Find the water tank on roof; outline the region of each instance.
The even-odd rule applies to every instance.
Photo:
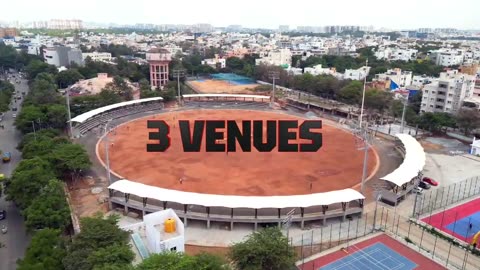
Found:
[[[164,225],[165,223],[164,229],[166,233],[174,233],[176,230],[176,223],[174,219],[170,218],[166,219]]]

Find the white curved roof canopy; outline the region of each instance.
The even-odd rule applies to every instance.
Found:
[[[118,103],[109,105],[95,109],[79,115],[71,119],[71,122],[75,122],[82,123],[94,116],[108,111],[111,110],[135,104],[153,101],[158,100],[160,101],[164,99],[161,97],[152,97],[154,98],[149,98],[134,100]]]
[[[187,204],[209,207],[244,208],[260,209],[263,208],[284,208],[307,207],[323,205],[330,205],[335,203],[346,202],[366,198],[360,193],[352,189],[347,189],[328,192],[303,195],[279,196],[240,196],[226,195],[206,194],[180,191],[161,188],[147,185],[123,179],[115,182],[108,187],[110,189],[138,196],[144,198],[149,198],[161,201],[174,202],[186,205]]]
[[[417,140],[411,136],[406,134],[397,134],[396,137],[398,137],[403,144],[406,152],[404,160],[402,164],[395,170],[389,174],[379,179],[388,181],[393,183],[398,186],[402,186],[404,184],[409,182],[410,180],[418,175],[418,173],[422,171],[425,165],[426,156],[423,148]]]
[[[249,98],[266,99],[270,99],[270,96],[257,95],[237,94],[184,94],[186,95],[181,95],[185,98],[204,97],[222,97],[241,98]]]

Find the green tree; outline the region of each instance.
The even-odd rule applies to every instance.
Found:
[[[84,79],[84,76],[76,69],[71,69],[63,71],[62,71],[57,74],[55,78],[57,84],[59,88],[65,88],[70,86],[82,79]]]
[[[361,103],[363,84],[359,81],[351,81],[349,84],[344,87],[339,91],[337,96],[338,100],[344,102],[348,104],[353,104],[357,105]]]
[[[105,90],[111,91],[122,98],[124,100],[131,100],[133,97],[133,90],[123,78],[119,76],[115,76],[112,80],[114,81],[106,85]]]
[[[98,249],[93,252],[88,256],[88,260],[89,264],[94,266],[94,269],[101,268],[110,265],[115,265],[119,266],[128,265],[134,260],[135,254],[131,251],[131,247],[128,245],[122,245],[113,245]]]
[[[245,64],[242,59],[241,59],[237,57],[230,57],[226,59],[226,66],[231,69],[235,71],[239,71],[243,69]]]
[[[63,185],[59,180],[51,179],[48,184],[39,191],[39,194],[25,210],[24,213],[26,220],[26,226],[29,231],[48,228],[64,230],[70,223],[70,210],[66,200],[66,197],[64,192]]]
[[[471,131],[475,129],[480,128],[480,112],[475,109],[463,108],[458,111],[458,112],[455,117],[456,123],[461,130],[462,130],[465,135],[470,135]]]
[[[37,125],[37,129],[38,127],[39,122],[44,122],[46,121],[46,117],[44,113],[42,112],[41,108],[33,105],[28,105],[22,108],[22,109],[15,120],[15,124],[18,130],[19,129],[22,133],[26,133],[33,132],[34,126],[35,125]]]
[[[25,71],[26,72],[29,79],[33,79],[40,73],[44,72],[48,73],[53,74],[55,75],[58,71],[56,67],[52,65],[50,65],[39,60],[33,60],[26,66]]]
[[[18,145],[17,148],[19,151],[23,152],[23,148],[28,144],[40,138],[44,137],[48,138],[52,138],[52,139],[60,135],[60,131],[55,129],[43,129],[35,133],[31,132],[33,133],[28,133],[23,136],[22,139]]]
[[[6,192],[8,200],[12,200],[22,209],[26,209],[38,195],[40,190],[49,183],[50,180],[55,178],[51,164],[47,161],[41,158],[36,157],[31,159],[23,160],[17,166],[7,184]]]
[[[106,218],[100,215],[92,217],[85,217],[80,220],[81,232],[74,236],[72,242],[68,245],[67,254],[63,260],[63,264],[66,270],[76,270],[83,269],[87,270],[96,269],[96,265],[91,264],[97,262],[101,264],[97,267],[105,268],[104,262],[109,258],[103,258],[102,254],[106,254],[105,249],[115,246],[125,246],[129,247],[129,232],[120,229],[117,224],[119,218],[115,216],[109,216]],[[124,249],[117,249],[118,254],[114,255],[122,258],[122,261],[117,264],[123,264],[129,256]],[[130,250],[132,254],[134,253]],[[133,255],[131,257],[133,260]]]
[[[59,230],[51,229],[44,229],[37,232],[33,235],[32,239],[23,259],[21,259],[17,262],[18,270],[63,270],[62,259],[66,253],[63,240],[61,238]]]
[[[0,66],[2,70],[4,70],[10,68],[15,68],[16,66],[17,51],[11,46],[6,46],[4,42],[0,42]]]
[[[12,99],[13,94],[15,90],[14,85],[7,81],[4,81],[0,80],[0,113],[5,112],[9,110],[9,106]]]
[[[86,170],[91,166],[91,162],[87,153],[82,145],[78,144],[59,144],[55,149],[52,154],[57,170],[63,175],[70,174],[74,177],[78,175],[82,170]]]
[[[295,259],[295,252],[293,248],[289,246],[289,241],[282,233],[278,227],[272,227],[254,232],[243,242],[238,243],[231,246],[229,257],[235,265],[236,269],[243,270],[257,269],[266,270],[284,270],[294,267]]]
[[[136,267],[136,270],[183,270],[198,269],[195,264],[195,260],[191,257],[183,253],[171,252],[164,252],[157,254],[153,254]]]
[[[45,107],[46,111],[45,115],[46,117],[46,125],[51,128],[60,129],[64,129],[66,126],[68,112],[66,106],[57,104],[53,104]]]

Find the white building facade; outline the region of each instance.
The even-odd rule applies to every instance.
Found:
[[[422,91],[423,93],[422,101],[420,111],[422,112],[439,112],[456,113],[462,106],[464,100],[473,96],[475,84],[475,77],[467,74],[460,73],[456,70],[452,70],[440,73],[440,78],[431,80],[433,81],[429,84],[425,85]]]
[[[378,74],[375,75],[375,80],[380,81],[392,81],[402,88],[412,84],[412,72],[410,71],[402,71],[401,69],[395,68],[397,69],[393,69],[387,70],[387,72],[386,73]]]
[[[256,65],[264,64],[268,65],[281,66],[289,67],[292,63],[292,54],[290,50],[291,49],[277,49],[279,50],[274,50],[269,52],[268,55],[259,59],[256,59]]]
[[[94,52],[90,53],[82,53],[82,57],[84,61],[85,61],[87,57],[90,57],[92,61],[98,61],[109,62],[112,60],[112,56],[111,53],[105,52]]]

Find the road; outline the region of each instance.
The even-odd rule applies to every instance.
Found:
[[[0,200],[0,209],[5,209],[7,213],[5,220],[0,221],[0,225],[6,225],[8,229],[7,234],[0,234],[0,242],[6,246],[0,249],[0,269],[5,270],[12,270],[16,269],[16,262],[18,258],[22,258],[29,243],[30,239],[26,232],[24,221],[19,209],[11,202],[5,201],[5,197],[2,193]],[[12,116],[12,110],[5,113],[2,123],[5,128],[0,130],[0,150],[12,153],[12,160],[8,163],[0,164],[0,172],[9,177],[21,159],[21,154],[16,148],[21,139],[21,133],[17,130],[13,124],[14,120]],[[15,84],[15,88],[17,92],[28,91],[27,80],[22,80],[20,84]],[[21,106],[20,101],[13,102],[13,106],[18,108],[18,112]]]

